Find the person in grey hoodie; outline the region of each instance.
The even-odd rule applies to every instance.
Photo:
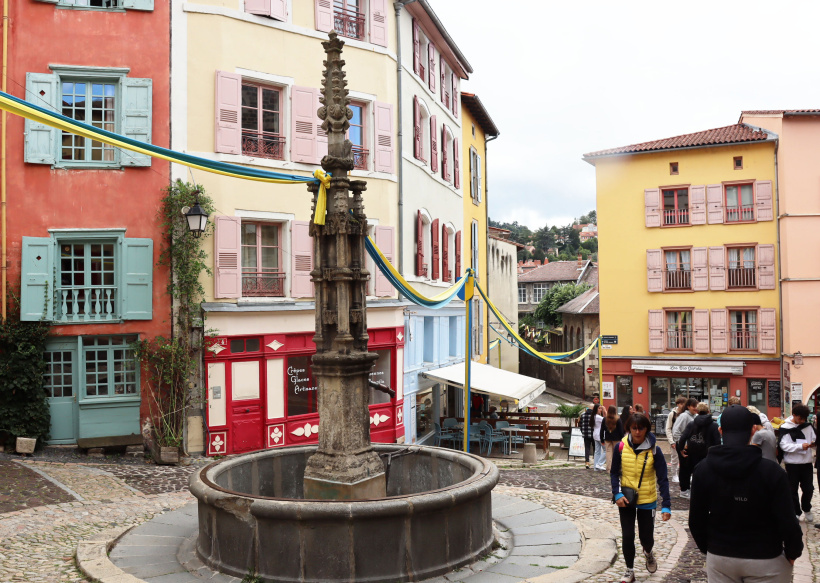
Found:
[[[684,412],[679,415],[673,427],[673,441],[677,444],[688,426],[692,423],[697,415],[697,411],[698,401],[693,398],[689,398],[686,402]],[[686,490],[682,490],[684,485],[682,482],[680,496],[688,499],[690,495],[688,483],[686,486]],[[681,473],[683,473],[683,467],[686,462],[685,458],[679,457],[679,462],[681,469]]]

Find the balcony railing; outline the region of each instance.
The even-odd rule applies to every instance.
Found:
[[[452,282],[452,270],[447,270],[443,272],[444,280],[446,282]]]
[[[284,289],[285,274],[281,272],[243,272],[242,277],[242,297],[285,297]]]
[[[684,208],[682,209],[664,210],[664,225],[689,224],[690,221],[689,216],[689,208]]]
[[[686,290],[691,289],[691,271],[688,269],[682,270],[665,270],[664,275],[665,290]]]
[[[257,132],[249,130],[242,130],[242,153],[249,156],[280,160],[284,160],[285,140],[284,136],[276,134],[264,132]]]
[[[117,286],[90,286],[86,287],[57,287],[55,291],[56,295],[54,318],[56,322],[87,322],[106,321],[120,319],[116,309],[117,291]]]
[[[422,277],[428,277],[428,264],[424,263],[422,267]]]
[[[337,33],[343,36],[360,40],[364,40],[365,26],[365,15],[359,12],[347,9],[335,8],[334,13],[334,27]]]
[[[727,222],[753,221],[755,219],[754,212],[754,205],[741,205],[743,206],[726,207],[726,218]]]
[[[368,170],[368,161],[369,151],[361,146],[354,145],[352,148],[353,157],[354,161],[354,169],[363,170]]]
[[[730,327],[730,350],[758,350],[758,334],[756,324],[732,324]]]
[[[666,331],[667,341],[667,350],[692,350],[693,346],[692,330],[691,325],[681,325],[673,329],[669,329]]]
[[[729,268],[727,271],[728,288],[751,288],[756,287],[756,268],[751,267],[749,268]]]

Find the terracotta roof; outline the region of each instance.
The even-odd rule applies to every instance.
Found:
[[[580,268],[577,261],[556,261],[534,268],[518,277],[518,282],[576,282],[581,274],[581,270],[590,263],[584,260]],[[590,264],[588,269],[585,270],[582,281],[597,284],[597,266]]]
[[[584,159],[603,157],[624,154],[640,153],[665,150],[747,142],[764,141],[770,139],[768,132],[754,128],[746,124],[739,123],[734,125],[658,140],[592,152],[585,154]]]
[[[599,293],[596,286],[559,307],[556,311],[561,313],[582,314],[599,314]]]
[[[493,136],[497,137],[500,133],[480,99],[473,93],[461,92],[461,99],[462,102],[476,119],[487,136]]]
[[[820,115],[820,109],[783,109],[779,110],[745,110],[741,112],[741,115],[772,115],[781,114],[785,116],[796,115]]]

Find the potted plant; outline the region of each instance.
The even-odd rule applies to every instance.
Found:
[[[570,448],[571,429],[573,425],[573,421],[578,418],[587,407],[585,404],[581,403],[575,404],[563,403],[556,406],[556,412],[560,418],[567,420],[568,430],[561,433],[563,441],[563,448],[568,449]]]

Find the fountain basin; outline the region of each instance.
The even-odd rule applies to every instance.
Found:
[[[190,490],[198,500],[199,528],[197,551],[201,559],[212,568],[241,578],[251,572],[269,582],[415,581],[442,574],[473,561],[490,550],[493,542],[491,507],[491,492],[499,477],[496,465],[480,457],[443,448],[379,444],[373,444],[385,466],[388,494],[385,498],[352,501],[304,500],[302,485],[307,458],[317,449],[315,445],[272,449],[226,459],[206,466],[191,476]]]

